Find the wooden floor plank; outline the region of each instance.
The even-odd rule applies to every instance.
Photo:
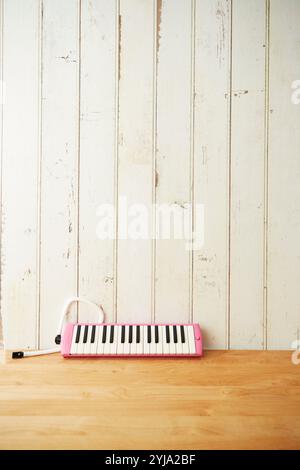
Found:
[[[6,358],[0,366],[0,449],[209,449],[300,449],[300,366],[292,365],[290,352],[242,351],[208,351],[202,360],[136,360],[132,359],[108,360],[65,360],[58,355],[30,358],[12,362],[7,352]]]

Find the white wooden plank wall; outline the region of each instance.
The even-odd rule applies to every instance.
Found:
[[[8,338],[8,344],[29,348],[37,346],[39,313],[38,306],[39,292],[38,288],[39,266],[38,254],[39,240],[39,198],[38,194],[39,178],[40,144],[39,140],[40,62],[39,58],[40,6],[36,0],[21,2],[17,0],[1,1],[3,33],[3,79],[6,84],[6,103],[3,107],[2,178],[2,243],[1,310],[4,318],[5,338]]]
[[[118,207],[118,235],[120,239],[117,244],[116,274],[117,278],[116,297],[118,319],[124,322],[129,321],[150,322],[152,307],[152,243],[151,239],[124,240],[124,212],[123,208],[126,203],[129,211],[131,205],[142,204],[151,212],[153,176],[153,92],[154,80],[153,76],[154,12],[154,2],[150,0],[121,0],[120,5],[119,19],[118,108],[118,149],[117,168],[118,196],[120,200]],[[128,222],[132,221],[137,215],[133,205],[132,212],[128,213]]]
[[[104,306],[108,320],[130,322],[201,322],[206,348],[288,349],[300,334],[300,299],[298,293],[300,277],[300,189],[300,105],[292,100],[292,84],[300,79],[299,48],[300,1],[294,0],[118,0],[1,0],[1,75],[6,87],[5,101],[1,108],[1,212],[2,226],[1,249],[1,305],[6,348],[52,347],[59,316],[65,300],[78,294]],[[160,226],[161,214],[153,204],[171,204],[175,214],[186,214],[189,229],[195,228],[197,203],[204,206],[204,246],[193,252],[186,249],[186,240],[123,240],[125,205],[143,204],[149,217],[149,233]],[[112,231],[122,239],[99,240],[97,229],[101,215],[101,204],[111,205]],[[95,312],[82,306],[71,311],[70,319],[95,320]],[[136,217],[141,206],[135,206],[129,214],[129,223]]]
[[[2,84],[1,91],[1,100],[0,105],[1,105],[0,114],[0,147],[1,151],[0,164],[0,217],[2,222],[2,153],[3,145],[2,147],[3,127],[3,107],[1,104],[3,102],[3,3],[1,0],[0,5],[0,83]],[[0,309],[0,349],[3,349],[4,345],[3,334],[3,323],[1,317],[1,307]],[[2,240],[0,237],[0,264],[1,262],[2,244]],[[2,270],[0,268],[0,273]],[[0,289],[1,292],[1,286]]]
[[[79,62],[79,2],[75,0],[43,0],[42,46],[42,102],[41,125],[41,214],[40,255],[41,259],[40,276],[40,335],[41,347],[49,347],[54,343],[50,334],[58,321],[65,299],[77,293],[77,254],[78,224],[77,220],[78,194],[78,134],[79,112],[79,82],[78,78]]]
[[[187,210],[186,205],[190,203],[191,185],[190,175],[191,153],[191,112],[192,104],[191,100],[192,72],[191,64],[193,39],[192,0],[175,0],[158,2],[157,19],[157,103],[156,114],[157,118],[156,143],[156,204],[171,204],[178,215]],[[185,247],[185,240],[172,239],[170,240],[160,240],[156,241],[155,272],[155,317],[160,323],[164,321],[189,322],[191,310],[190,299],[190,253]],[[155,223],[159,224],[161,219],[158,212]]]
[[[202,250],[194,252],[193,267],[193,317],[202,325],[204,338],[207,347],[227,348],[228,344],[228,303],[229,229],[229,142],[230,120],[230,97],[231,3],[227,0],[202,0],[196,2],[195,21],[195,93],[194,136],[194,204],[204,204],[205,225],[204,244]]]
[[[114,240],[98,240],[95,221],[101,203],[114,205],[115,191],[116,117],[117,100],[116,85],[118,81],[117,72],[117,33],[118,8],[116,2],[92,0],[88,2],[83,0],[81,7],[81,48],[80,97],[80,142],[79,207],[79,242],[80,252],[78,272],[79,294],[84,297],[96,302],[100,299],[109,320],[113,320],[115,315],[114,302]],[[96,321],[95,313],[85,307],[82,311],[80,306],[80,320]]]
[[[239,0],[233,2],[232,15],[232,105],[231,114],[230,209],[230,345],[233,349],[244,347],[258,349],[264,346],[264,232],[264,216],[265,126],[265,93],[266,39],[266,4],[260,0]]]
[[[269,349],[278,349],[291,347],[291,341],[300,340],[300,310],[299,299],[300,263],[300,186],[299,182],[300,174],[300,159],[299,155],[300,143],[300,104],[298,99],[298,104],[293,103],[291,97],[294,91],[290,85],[300,78],[300,65],[299,61],[300,47],[300,30],[299,26],[300,12],[300,2],[296,0],[289,0],[283,3],[279,0],[272,0],[270,10],[270,91],[268,108],[269,124],[269,195],[268,202],[269,216],[267,272],[268,282],[268,296],[267,339]],[[299,99],[299,82],[298,84],[298,97]]]

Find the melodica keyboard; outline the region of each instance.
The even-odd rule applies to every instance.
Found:
[[[65,327],[62,337],[61,348],[62,355],[67,358],[101,357],[202,357],[202,342],[200,326],[197,324],[172,324],[164,325],[134,324],[90,324],[80,323],[76,324],[68,323]]]

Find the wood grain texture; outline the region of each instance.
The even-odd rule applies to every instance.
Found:
[[[153,74],[154,14],[154,4],[152,0],[121,0],[120,5],[119,28],[119,114],[118,137],[118,193],[120,200],[118,207],[118,233],[117,276],[117,315],[118,321],[132,321],[145,322],[150,321],[152,309],[152,243],[151,238],[147,238],[151,232],[152,220],[152,208],[153,142]],[[146,232],[146,240],[142,231],[136,233],[139,238],[135,239],[135,230],[130,229],[139,226],[139,216],[141,207],[148,218],[150,231]]]
[[[79,82],[78,78],[79,56],[79,0],[69,0],[63,3],[59,0],[43,0],[43,42],[42,119],[41,214],[41,265],[40,308],[40,343],[42,348],[53,347],[55,334],[62,309],[67,299],[76,295],[77,291],[78,221],[78,132],[79,110]],[[76,318],[75,310],[72,318]]]
[[[195,15],[195,113],[194,136],[194,203],[204,205],[204,246],[194,253],[193,266],[193,319],[200,323],[203,329],[206,348],[226,348],[228,344],[228,268],[229,256],[228,249],[229,227],[229,165],[230,111],[230,60],[231,38],[231,1],[197,0]]]
[[[292,365],[289,352],[275,352],[207,351],[202,360],[65,360],[58,355],[14,361],[7,359],[5,364],[0,365],[0,449],[201,449],[300,449],[300,385],[299,366]]]
[[[278,0],[271,0],[270,5],[270,87],[269,110],[269,213],[268,236],[268,347],[272,349],[283,348],[287,349],[291,347],[292,342],[300,339],[299,290],[300,268],[300,211],[299,207],[300,193],[300,161],[299,157],[300,139],[300,105],[292,103],[292,83],[299,78],[300,28],[299,30],[300,3],[296,0],[287,0],[284,4]]]
[[[2,239],[1,235],[2,227],[2,161],[3,139],[3,106],[1,106],[0,113],[0,222],[1,220],[0,227],[0,273],[2,270],[2,252],[3,254],[2,247]],[[2,100],[1,103],[3,104],[4,93],[3,86],[3,0],[1,0],[0,3],[0,79],[2,87],[0,98]],[[0,349],[4,348],[3,347],[3,315],[1,311],[1,300],[0,302]],[[1,286],[0,288],[0,296],[1,294]]]
[[[266,39],[266,4],[260,0],[251,1],[241,0],[233,3],[232,32],[232,101],[231,124],[231,167],[230,248],[230,348],[261,349],[264,345],[264,315],[263,311],[264,299],[264,229],[265,163],[265,91]]]
[[[177,238],[173,229],[177,226],[176,219],[183,221],[186,213],[189,218],[188,206],[191,202],[190,179],[190,159],[191,149],[190,142],[192,101],[191,100],[191,87],[192,73],[191,69],[193,34],[192,25],[192,1],[168,0],[162,0],[157,13],[157,121],[156,160],[157,181],[156,194],[156,203],[163,206],[170,207],[175,217],[171,221],[170,239],[163,239],[163,232],[166,221],[158,210],[156,216],[156,227],[161,229],[156,245],[155,276],[155,318],[157,322],[168,321],[188,321],[191,315],[190,292],[190,254],[186,247],[186,240]]]
[[[81,11],[81,42],[80,101],[80,165],[79,174],[80,178],[79,187],[79,266],[78,271],[79,295],[97,303],[101,303],[107,315],[107,320],[113,320],[114,316],[113,294],[115,281],[114,276],[114,239],[101,239],[98,235],[97,228],[105,213],[101,213],[101,205],[111,205],[113,210],[116,179],[114,162],[117,107],[115,90],[117,77],[116,62],[117,47],[116,40],[116,2],[110,1],[91,1],[83,0]],[[79,309],[79,318],[85,321],[95,321],[95,312],[85,307]]]
[[[40,9],[38,0],[30,0],[26,3],[15,0],[5,0],[3,4],[3,54],[2,58],[3,78],[6,85],[6,96],[3,111],[2,174],[2,235],[1,258],[1,308],[4,319],[4,333],[8,347],[33,348],[37,346],[38,330],[38,242],[39,238],[38,215],[39,161],[40,157],[39,140],[39,104],[40,100],[39,73],[39,33]]]

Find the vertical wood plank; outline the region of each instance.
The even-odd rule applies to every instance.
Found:
[[[0,222],[0,283],[0,300],[1,298],[1,287],[2,265],[2,163],[3,145],[2,147],[3,139],[3,102],[4,96],[3,73],[3,0],[0,0],[0,85],[1,89],[0,100]],[[3,349],[3,315],[1,311],[1,300],[0,302],[0,349]]]
[[[120,238],[125,227],[123,220],[126,219],[126,204],[129,211],[133,210],[132,205],[137,203],[145,208],[151,226],[152,182],[153,158],[153,58],[154,4],[152,0],[120,0],[119,30],[119,151],[118,188],[119,198],[126,198],[118,206],[118,233]],[[152,243],[150,238],[145,239],[120,239],[118,245],[118,274],[117,297],[118,321],[151,321],[151,301]],[[128,213],[129,230],[132,222],[138,218],[139,209],[136,205],[137,213]]]
[[[194,252],[194,268],[193,297],[194,321],[199,322],[203,329],[205,348],[224,348],[228,346],[227,330],[228,318],[228,282],[229,186],[230,78],[231,18],[231,0],[196,0],[195,80],[195,86],[194,189],[194,203],[204,205],[204,245],[201,250]]]
[[[79,4],[78,0],[43,0],[43,76],[42,97],[43,101],[42,118],[42,180],[41,203],[42,216],[41,233],[41,266],[40,333],[41,347],[51,347],[54,343],[54,338],[60,314],[66,300],[77,293],[77,202],[78,190],[77,185],[78,169],[78,60]]]
[[[115,90],[117,77],[116,62],[116,2],[108,0],[101,1],[95,0],[82,0],[81,50],[81,116],[80,139],[80,185],[79,200],[80,206],[79,213],[80,227],[79,240],[80,248],[79,271],[79,295],[102,305],[107,315],[106,320],[112,321],[114,316],[113,300],[114,278],[114,239],[99,239],[97,233],[97,224],[102,220],[98,212],[101,204],[114,205],[114,168],[116,112]],[[79,312],[79,319],[83,321],[96,321],[95,315],[84,306]]]
[[[157,144],[156,165],[157,175],[156,204],[166,204],[173,207],[179,217],[183,216],[190,202],[190,162],[191,90],[191,71],[192,31],[192,4],[191,0],[184,2],[177,0],[161,0],[158,10],[158,28],[157,33],[158,39],[157,62]],[[156,256],[155,315],[156,321],[183,321],[188,321],[190,314],[190,254],[186,247],[186,240],[174,239],[171,231],[172,238],[168,240],[158,239],[156,245]],[[157,228],[162,227],[160,216],[157,212]]]
[[[5,348],[32,348],[36,347],[37,329],[37,279],[38,267],[37,244],[38,205],[37,201],[38,187],[39,137],[39,28],[40,12],[38,0],[29,0],[25,2],[18,0],[5,0],[3,6],[4,11],[3,24],[3,77],[6,84],[6,100],[3,110],[3,160],[2,165],[3,173],[2,184],[2,247],[1,308],[4,320]]]
[[[270,1],[270,63],[269,134],[269,184],[268,251],[268,314],[267,319],[268,349],[288,349],[292,347],[292,342],[300,337],[300,317],[299,313],[300,305],[299,289],[300,271],[300,212],[299,208],[300,192],[299,178],[300,174],[300,160],[299,156],[300,140],[300,105],[292,102],[292,83],[300,78],[299,58],[300,50],[300,30],[299,26],[300,10],[300,3],[296,0],[288,0],[284,2],[274,0]]]
[[[241,0],[233,2],[232,19],[232,109],[231,132],[231,181],[230,266],[230,348],[259,349],[263,347],[264,331],[263,327],[264,273],[264,169],[265,97],[266,5],[264,1],[258,0],[251,1]]]

